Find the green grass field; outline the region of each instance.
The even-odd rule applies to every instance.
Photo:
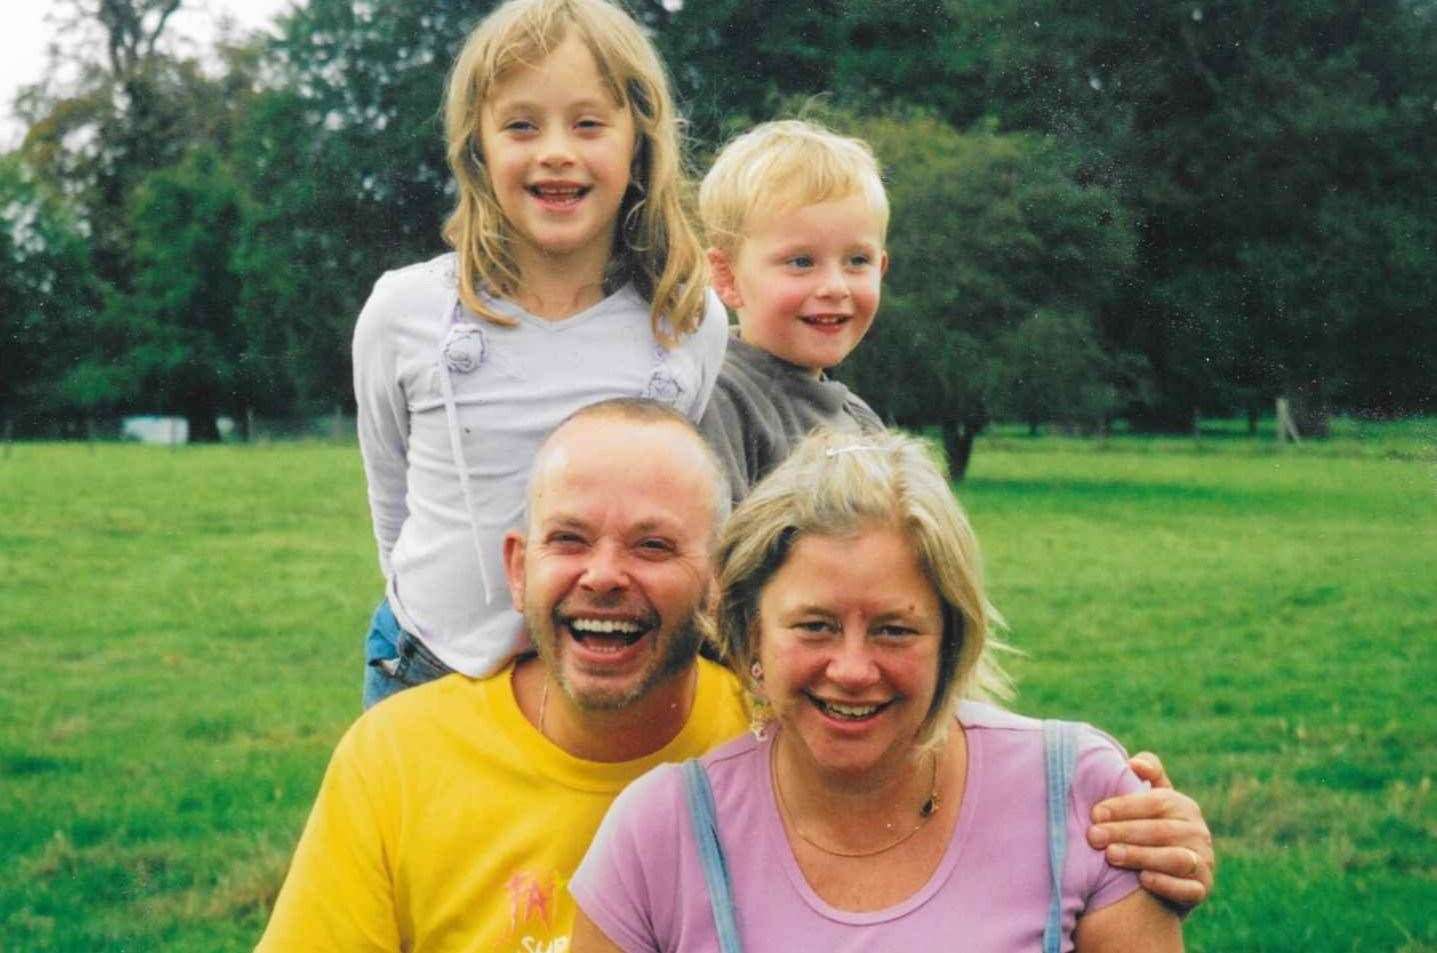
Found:
[[[1284,449],[1224,431],[1195,440],[1025,438],[1016,430],[980,442],[961,494],[984,540],[992,588],[1026,657],[1014,661],[1023,712],[1085,718],[1163,756],[1176,780],[1205,806],[1221,852],[1218,895],[1187,924],[1188,949],[1199,951],[1437,951],[1437,707],[1437,434],[1431,424],[1346,425],[1329,442]],[[0,564],[5,675],[0,688],[0,951],[247,950],[257,939],[333,743],[358,710],[360,636],[379,589],[356,448],[315,444],[189,448],[19,444],[0,463]]]

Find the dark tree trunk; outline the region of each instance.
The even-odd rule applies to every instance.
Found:
[[[184,414],[188,427],[188,443],[218,443],[220,439],[217,423],[217,413],[215,407],[207,402],[191,404],[185,408]]]
[[[985,426],[984,422],[945,420],[942,425],[943,444],[948,459],[951,479],[955,482],[960,482],[966,474],[972,453],[975,439]]]

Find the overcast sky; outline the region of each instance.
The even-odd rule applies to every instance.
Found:
[[[54,38],[58,26],[46,18],[65,5],[60,0],[3,0],[4,12],[0,28],[0,152],[18,145],[24,130],[13,117],[11,108],[15,94],[22,85],[38,80],[44,72],[47,47]],[[244,28],[259,28],[270,24],[276,15],[293,5],[293,0],[184,0],[180,10],[167,25],[167,33],[172,29],[197,44],[207,44],[215,35],[220,18],[228,13]]]

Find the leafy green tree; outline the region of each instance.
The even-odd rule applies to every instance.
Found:
[[[200,147],[191,152],[178,166],[151,174],[136,190],[129,223],[135,240],[131,261],[133,280],[130,292],[112,295],[104,317],[105,327],[120,341],[119,361],[136,402],[151,401],[188,419],[190,441],[218,441],[217,417],[224,409],[241,416],[256,388],[244,375],[245,356],[250,344],[239,309],[240,285],[234,262],[243,220],[243,201],[238,187],[213,148]]]
[[[439,115],[447,70],[471,27],[494,4],[469,0],[380,0],[362,5],[345,0],[311,0],[280,19],[280,34],[268,53],[268,87],[249,108],[234,154],[235,173],[257,200],[239,252],[238,267],[244,279],[243,308],[252,319],[258,344],[282,377],[274,383],[301,406],[316,408],[351,399],[348,340],[358,311],[375,279],[385,270],[444,251],[439,229],[452,204]]]
[[[92,274],[87,242],[75,219],[56,196],[47,192],[16,154],[0,156],[0,346],[0,417],[10,426],[21,412],[56,414],[67,410],[67,396],[58,385],[69,368],[88,348],[89,315],[99,306],[98,290]]]
[[[1056,423],[1067,429],[1086,433],[1099,432],[1143,390],[1146,363],[1134,355],[1115,356],[1105,349],[1088,315],[1040,309],[998,340],[998,385],[994,401],[997,417],[1025,421],[1035,434],[1042,423]]]
[[[1029,369],[1051,381],[1070,380],[1095,371],[1090,355],[1102,346],[1090,324],[1097,313],[1121,288],[1132,267],[1135,241],[1128,213],[1109,189],[1079,183],[1077,157],[1051,138],[1029,134],[1001,134],[989,129],[960,133],[937,118],[909,113],[853,120],[834,113],[825,117],[871,141],[885,167],[892,214],[889,239],[891,266],[885,282],[885,298],[874,331],[842,368],[843,376],[886,417],[908,425],[940,425],[955,478],[964,475],[975,439],[1004,405],[1003,387],[1016,377],[1003,363],[1026,323],[1040,314],[1063,314],[1065,334],[1081,336],[1084,346],[1046,354],[1043,367]]]

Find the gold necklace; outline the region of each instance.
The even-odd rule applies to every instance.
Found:
[[[938,769],[939,759],[937,750],[932,751],[932,773],[929,796],[919,807],[919,819],[913,827],[892,841],[877,848],[858,851],[847,851],[832,848],[818,842],[800,829],[786,802],[778,772],[775,752],[776,740],[770,746],[770,769],[780,810],[794,831],[804,842],[829,855],[847,858],[862,858],[874,856],[892,850],[915,836],[926,824],[936,812],[941,800],[938,788]]]

